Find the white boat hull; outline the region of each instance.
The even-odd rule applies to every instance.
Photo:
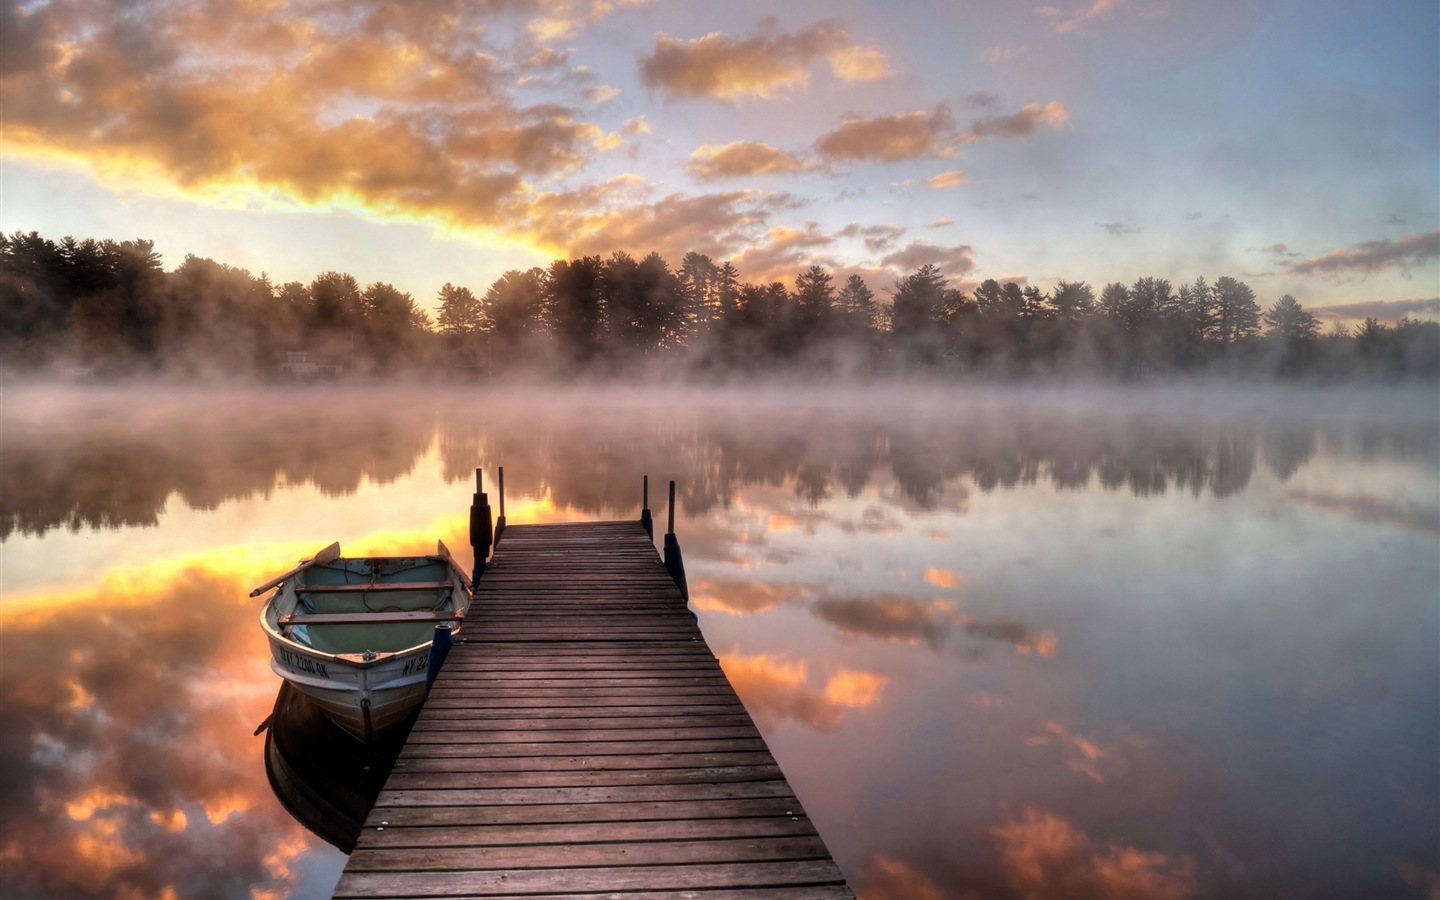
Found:
[[[354,559],[333,558],[286,576],[268,599],[260,620],[270,645],[272,671],[307,695],[329,718],[362,741],[404,720],[425,698],[435,624],[448,622],[452,635],[459,633],[470,598],[468,579],[442,547],[440,556]]]
[[[431,647],[426,645],[368,663],[351,663],[335,655],[319,653],[290,642],[272,639],[270,668],[309,697],[334,721],[354,736],[363,740],[401,721],[424,700]]]

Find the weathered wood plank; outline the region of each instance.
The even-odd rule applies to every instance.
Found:
[[[778,766],[770,765],[716,766],[704,768],[576,769],[558,771],[434,772],[392,771],[386,786],[394,790],[425,790],[496,789],[554,787],[572,788],[647,785],[681,785],[773,781],[784,777]]]
[[[793,836],[716,838],[700,841],[669,840],[638,842],[578,843],[564,847],[556,856],[562,867],[647,866],[828,859],[828,853],[823,842],[813,835]],[[346,869],[351,872],[399,870],[419,872],[507,870],[532,866],[536,855],[532,847],[475,847],[453,846],[442,848],[374,848]]]
[[[397,762],[394,771],[407,774],[421,772],[444,773],[479,772],[536,772],[582,770],[694,768],[722,766],[776,765],[769,752],[757,751],[738,752],[683,752],[616,755],[495,757],[491,758],[435,758],[413,757]]]
[[[755,798],[606,803],[602,804],[541,804],[506,807],[486,806],[400,807],[377,804],[368,821],[360,842],[366,847],[379,836],[378,827],[399,828],[425,826],[450,827],[595,823],[602,826],[608,823],[649,821],[664,822],[673,828],[686,821],[715,821],[734,818],[748,819],[777,817],[802,821],[807,818],[793,797]]]
[[[757,736],[752,738],[621,742],[617,741],[518,743],[478,743],[461,739],[436,743],[417,741],[407,745],[403,758],[451,758],[462,757],[485,758],[555,756],[597,756],[677,752],[705,753],[710,752],[740,752],[766,750],[763,740]]]
[[[774,862],[719,863],[706,865],[630,866],[595,868],[524,869],[413,873],[391,872],[348,872],[348,867],[334,894],[335,898],[456,896],[522,896],[539,892],[618,892],[640,890],[698,890],[739,886],[758,887],[793,885],[843,884],[843,878],[834,863],[828,859]]]
[[[750,724],[752,720],[742,711],[727,715],[679,716],[590,717],[500,718],[450,718],[428,717],[424,723],[418,723],[415,729],[421,732],[435,730],[464,730],[477,734],[494,731],[559,732],[586,730],[654,728],[720,727]]]
[[[336,891],[335,897],[526,897],[530,900],[629,897],[651,900],[853,900],[853,895],[710,649],[648,536],[635,523],[582,523],[508,527],[480,584],[462,632],[370,815]]]
[[[383,789],[376,806],[502,806],[538,804],[593,803],[684,800],[729,799],[793,796],[790,786],[782,780],[707,784],[641,785],[590,787],[552,787],[445,790],[399,790]]]
[[[815,835],[815,826],[806,818],[781,815],[752,818],[699,818],[692,813],[679,820],[655,820],[493,825],[413,826],[392,825],[367,835],[367,849],[403,847],[517,846],[585,843]]]

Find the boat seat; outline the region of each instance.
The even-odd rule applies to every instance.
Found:
[[[356,584],[306,584],[297,586],[297,593],[340,593],[363,592],[435,591],[454,587],[451,581],[417,581],[415,582],[387,582]]]
[[[442,621],[463,620],[464,613],[451,610],[414,610],[408,611],[338,613],[318,613],[283,615],[278,618],[279,625],[315,625],[389,623],[415,621]]]

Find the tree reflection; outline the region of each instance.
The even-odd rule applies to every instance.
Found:
[[[507,490],[511,496],[549,497],[555,505],[593,516],[627,515],[639,508],[641,475],[657,480],[651,508],[663,509],[663,480],[676,479],[682,508],[694,517],[728,507],[746,487],[787,487],[812,507],[839,493],[853,498],[887,468],[907,506],[933,509],[950,485],[966,478],[983,493],[1045,483],[1062,492],[1097,485],[1143,498],[1175,491],[1225,498],[1247,489],[1259,459],[1283,482],[1319,453],[1440,462],[1440,435],[1432,422],[1403,419],[1363,422],[1300,416],[1212,418],[1103,411],[1077,412],[1038,402],[1005,407],[932,405],[806,408],[784,399],[754,404],[729,401],[687,407],[572,394],[424,398],[418,393],[273,391],[264,396],[220,402],[196,395],[160,402],[121,393],[95,395],[51,416],[46,398],[13,399],[4,413],[4,443],[0,461],[0,538],[63,529],[154,526],[172,495],[200,510],[296,484],[311,484],[330,497],[352,494],[366,481],[386,482],[405,476],[433,446],[447,480],[469,480],[475,467],[509,463]]]

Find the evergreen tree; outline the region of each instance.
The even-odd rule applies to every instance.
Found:
[[[1311,340],[1319,336],[1319,326],[1313,315],[1304,309],[1293,296],[1285,294],[1263,316],[1269,336],[1286,341]],[[1367,324],[1373,322],[1373,319],[1366,319]]]
[[[438,297],[440,304],[438,312],[438,322],[440,333],[453,336],[472,335],[481,331],[483,321],[481,303],[468,288],[456,286],[447,282],[440,290]]]
[[[1232,344],[1259,333],[1260,309],[1253,290],[1246,284],[1228,276],[1217,279],[1213,295],[1212,326],[1206,335],[1223,344]]]
[[[874,294],[860,275],[852,273],[836,295],[835,303],[842,325],[842,331],[851,335],[860,335],[868,333],[875,327],[876,305]]]
[[[797,276],[795,294],[796,322],[801,342],[822,340],[830,335],[832,323],[835,294],[832,283],[832,276],[818,266],[812,266]]]

